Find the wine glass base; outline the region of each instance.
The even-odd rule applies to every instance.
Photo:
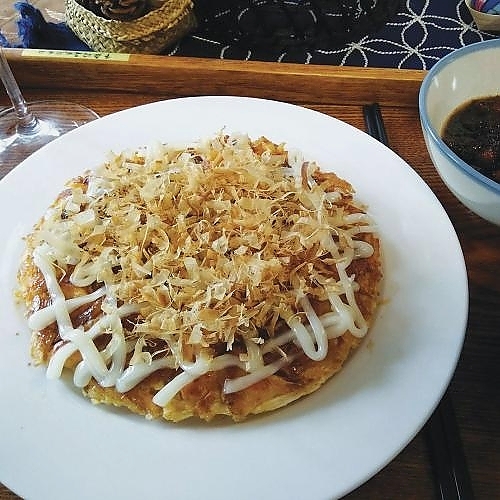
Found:
[[[24,129],[19,126],[19,120],[13,108],[9,108],[0,113],[0,164],[2,168],[7,167],[12,168],[41,147],[58,137],[86,123],[99,118],[95,112],[81,105],[75,103],[47,100],[49,101],[35,101],[28,104],[29,110],[37,118],[37,123],[33,128]]]

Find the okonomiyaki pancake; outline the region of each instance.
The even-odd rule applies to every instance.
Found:
[[[183,146],[160,144],[111,155],[100,167],[70,181],[26,239],[26,251],[18,274],[19,292],[32,333],[31,354],[35,363],[47,365],[47,378],[59,378],[64,370],[72,370],[74,383],[93,402],[125,407],[135,413],[176,422],[194,416],[209,421],[218,415],[229,415],[234,421],[280,408],[318,389],[339,370],[368,333],[378,306],[382,272],[380,244],[374,224],[363,206],[355,201],[352,185],[292,151],[263,137],[253,140],[244,134],[221,134]]]

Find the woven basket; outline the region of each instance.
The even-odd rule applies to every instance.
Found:
[[[66,22],[73,32],[93,50],[101,52],[140,53],[158,54],[197,26],[192,2],[188,0],[167,0],[158,8],[149,12],[145,15],[132,21],[123,21],[111,20],[98,16],[82,6],[75,0],[66,0]]]

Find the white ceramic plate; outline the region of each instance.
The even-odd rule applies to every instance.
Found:
[[[232,97],[204,97],[165,101],[135,108],[102,118],[60,138],[33,155],[0,182],[0,232],[3,241],[0,251],[0,382],[0,480],[18,494],[31,499],[145,498],[150,499],[225,499],[322,500],[342,496],[369,479],[401,451],[427,420],[450,381],[463,344],[468,302],[467,281],[463,257],[456,234],[444,210],[429,188],[401,158],[362,132],[338,120],[310,110],[278,102]],[[46,381],[44,369],[29,366],[27,329],[11,298],[22,245],[21,240],[70,178],[101,162],[110,149],[117,151],[157,140],[187,141],[215,134],[224,127],[231,132],[245,132],[255,139],[261,135],[303,151],[304,155],[351,181],[379,225],[385,255],[386,277],[384,300],[372,332],[341,373],[314,394],[286,408],[236,425],[227,422],[209,425],[194,422],[175,424],[147,421],[139,417],[102,406],[94,407],[65,381]]]

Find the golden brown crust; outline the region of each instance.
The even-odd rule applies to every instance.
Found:
[[[93,380],[84,390],[84,394],[95,403],[101,403],[121,407],[150,418],[164,418],[171,421],[177,422],[193,416],[209,421],[218,416],[224,415],[229,416],[236,422],[242,421],[249,416],[267,412],[283,407],[319,389],[327,380],[340,371],[351,351],[359,345],[360,340],[348,333],[339,338],[330,340],[328,355],[324,360],[315,362],[304,356],[288,367],[242,391],[223,396],[222,389],[224,381],[232,370],[212,372],[203,375],[180,391],[168,405],[163,409],[153,403],[152,398],[155,394],[173,374],[166,371],[155,373],[125,394],[118,394],[114,388],[103,388]],[[237,375],[231,372],[230,376]]]

